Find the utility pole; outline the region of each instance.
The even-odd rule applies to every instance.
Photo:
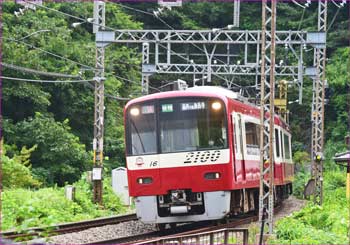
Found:
[[[233,18],[233,26],[238,28],[239,27],[240,15],[240,1],[242,0],[234,0]]]
[[[94,81],[95,79],[95,85],[94,126],[93,153],[94,151],[93,160],[93,170],[92,174],[93,188],[93,199],[95,203],[102,204],[102,180],[103,158],[103,144],[104,122],[104,83],[105,79],[104,74],[104,67],[105,45],[99,45],[96,41],[96,65]],[[94,1],[94,25],[93,30],[96,36],[100,30],[100,29],[104,30],[103,26],[105,26],[105,3],[102,1]]]
[[[324,106],[325,92],[326,80],[325,76],[326,64],[326,45],[322,46],[316,46],[314,49],[314,61],[316,68],[316,76],[313,82],[313,91],[312,114],[312,149],[311,153],[312,157],[312,177],[315,181],[315,186],[314,203],[320,205],[322,204],[323,198],[323,156],[324,134]],[[319,0],[318,3],[318,32],[326,33],[327,25],[327,0]]]
[[[273,218],[274,196],[274,114],[274,97],[275,75],[275,62],[276,28],[276,10],[277,0],[271,0],[268,4],[267,0],[263,0],[262,7],[262,45],[261,49],[262,55],[261,73],[260,108],[260,180],[259,203],[259,219],[261,223],[261,232],[260,243],[261,245],[264,232],[265,223],[268,227],[266,234],[273,234]],[[269,76],[270,81],[266,78]]]

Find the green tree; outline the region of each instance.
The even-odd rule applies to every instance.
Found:
[[[31,170],[30,160],[29,160],[31,153],[35,150],[37,146],[35,145],[29,149],[24,146],[21,151],[12,157],[7,156],[6,150],[9,146],[3,144],[3,141],[1,141],[1,146],[2,152],[1,156],[2,168],[2,184],[4,188],[18,188],[37,187],[41,184],[38,180],[33,177]]]
[[[21,146],[32,146],[37,145],[37,149],[31,154],[31,160],[33,168],[33,172],[46,183],[51,184],[58,183],[56,184],[62,185],[66,182],[73,182],[79,179],[81,173],[87,169],[90,157],[90,156],[85,150],[85,146],[79,142],[79,138],[71,133],[71,129],[68,124],[68,120],[61,122],[57,122],[51,117],[38,113],[36,113],[35,117],[15,124],[13,133],[9,138],[11,143]]]

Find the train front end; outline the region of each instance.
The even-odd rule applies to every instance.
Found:
[[[219,97],[214,94],[204,96],[200,93],[182,91],[161,93],[147,96],[129,102],[124,110],[125,118],[126,154],[128,172],[129,192],[135,199],[137,215],[144,223],[175,223],[195,221],[221,219],[230,212],[230,194],[233,184],[232,156],[229,145],[228,118],[225,97]]]

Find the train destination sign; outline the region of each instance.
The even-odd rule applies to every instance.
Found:
[[[182,111],[194,110],[198,110],[205,109],[205,102],[190,102],[186,103],[181,103],[181,107]]]

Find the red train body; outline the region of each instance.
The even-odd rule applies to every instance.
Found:
[[[260,159],[259,138],[260,110],[235,93],[220,87],[196,87],[183,91],[166,92],[149,95],[130,101],[126,106],[124,112],[125,116],[126,148],[129,188],[130,195],[135,197],[137,213],[142,221],[152,223],[170,223],[217,219],[221,219],[227,215],[250,211],[257,208],[260,169],[259,164]],[[291,184],[293,177],[293,165],[291,157],[291,138],[288,126],[280,117],[275,116],[275,172],[276,198],[281,200],[287,197],[291,190]]]

